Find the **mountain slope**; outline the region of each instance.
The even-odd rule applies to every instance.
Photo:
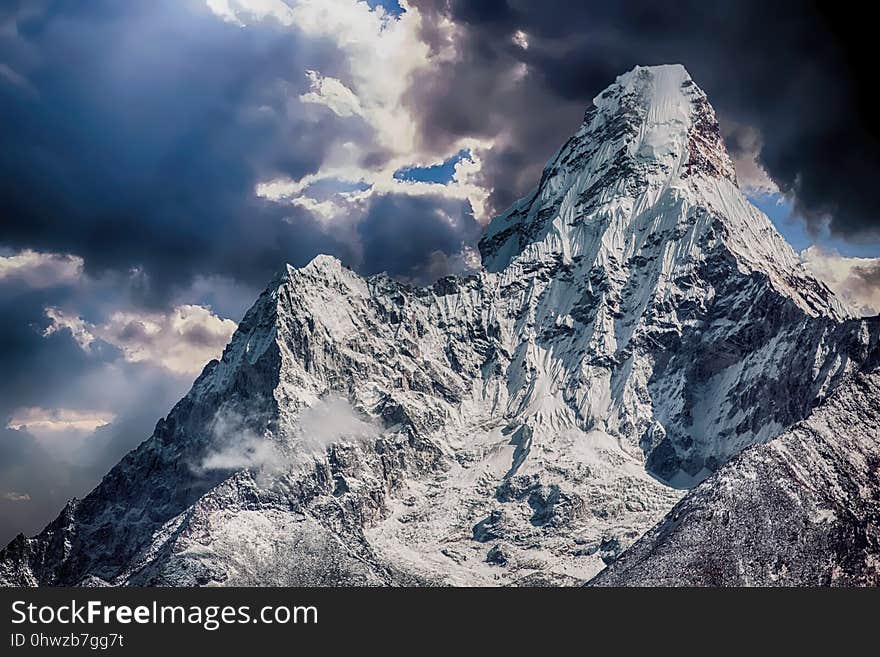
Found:
[[[588,580],[670,510],[682,494],[745,448],[768,440],[798,422],[858,371],[876,340],[876,325],[848,318],[828,289],[809,276],[766,217],[750,206],[738,188],[711,106],[681,66],[634,68],[598,96],[577,133],[548,164],[536,190],[491,222],[480,245],[485,268],[475,276],[444,279],[420,289],[380,276],[364,279],[325,255],[301,269],[287,268],[249,310],[219,362],[212,362],[148,440],[122,460],[86,498],[72,503],[35,539],[18,538],[0,554],[0,581],[9,584],[569,584]]]
[[[876,356],[874,366],[854,377],[817,408],[811,416],[772,441],[746,450],[691,492],[660,523],[591,582],[600,586],[792,586],[880,586],[880,373]]]

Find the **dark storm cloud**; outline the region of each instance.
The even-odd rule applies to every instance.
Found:
[[[426,143],[449,141],[456,135],[506,136],[500,147],[485,157],[487,182],[494,190],[492,201],[496,211],[537,181],[536,171],[575,128],[585,105],[617,75],[637,65],[683,62],[723,116],[758,129],[762,137],[761,162],[780,189],[795,196],[798,209],[815,227],[827,219],[831,233],[852,239],[880,237],[880,223],[875,208],[874,187],[880,173],[880,141],[869,89],[860,85],[874,78],[871,59],[847,49],[853,44],[869,43],[869,27],[850,12],[840,20],[805,2],[630,2],[626,3],[506,0],[422,0],[416,3],[431,16],[448,15],[461,27],[458,61],[419,77],[409,97],[422,117]],[[529,65],[528,74],[518,87],[505,83],[519,62]],[[438,46],[441,32],[429,19],[424,38]],[[518,29],[528,34],[528,49],[517,46],[512,37]]]
[[[464,271],[467,265],[460,260],[462,246],[476,242],[481,228],[474,218],[467,202],[431,196],[411,196],[387,194],[373,200],[365,217],[358,227],[363,246],[362,272],[369,274],[382,272],[423,284],[432,282],[440,276]]]
[[[342,120],[327,111],[305,116],[295,97],[309,86],[303,71],[312,67],[345,79],[346,65],[332,45],[303,38],[269,21],[244,29],[218,20],[201,3],[172,0],[125,2],[94,1],[81,3],[49,2],[44,9],[17,16],[17,34],[0,41],[0,61],[23,80],[18,84],[0,79],[0,203],[4,245],[79,254],[90,272],[142,267],[150,283],[145,289],[153,301],[165,299],[174,286],[187,284],[195,274],[220,274],[261,285],[286,261],[301,265],[320,250],[345,256],[349,251],[306,212],[255,198],[254,184],[272,176],[300,177],[317,170],[332,139],[365,139],[369,129],[357,119]]]
[[[101,366],[102,358],[86,355],[73,340],[68,332],[60,332],[44,338],[41,332],[50,324],[43,308],[56,304],[68,297],[68,291],[60,289],[21,293],[6,286],[0,286],[0,393],[0,421],[5,421],[12,410],[20,406],[39,405],[32,402],[45,398],[48,390],[64,388],[71,378],[71,372],[84,373]]]
[[[173,387],[175,396],[190,383],[191,376],[171,377],[165,371],[145,365],[125,362],[120,351],[110,344],[97,339],[86,352],[66,327],[47,335],[44,330],[51,325],[44,308],[70,301],[73,291],[65,286],[38,290],[13,288],[0,284],[0,420],[4,427],[15,410],[24,407],[109,410],[119,414],[126,408],[149,407],[154,420],[167,411],[165,404],[170,397],[161,391],[167,386]],[[197,345],[201,337],[197,334],[185,337],[189,344]],[[153,404],[154,399],[162,401],[158,407]]]

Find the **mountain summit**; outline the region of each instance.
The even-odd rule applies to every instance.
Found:
[[[598,96],[577,132],[549,162],[536,189],[492,221],[479,245],[485,268],[475,276],[443,279],[429,287],[411,287],[382,275],[364,279],[325,255],[298,269],[288,267],[247,312],[220,361],[212,362],[146,442],[125,457],[85,499],[72,501],[37,538],[18,537],[0,555],[0,581],[13,585],[372,584],[574,584],[588,581],[667,514],[689,488],[712,486],[741,455],[802,424],[876,367],[878,322],[849,319],[829,289],[808,275],[771,223],[741,193],[709,101],[681,66],[635,67]],[[852,425],[858,434],[862,409],[853,410]]]

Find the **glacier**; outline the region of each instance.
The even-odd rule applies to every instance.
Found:
[[[800,434],[876,370],[880,318],[853,318],[829,289],[810,275],[767,217],[750,204],[739,187],[713,108],[682,66],[634,67],[597,96],[577,132],[549,161],[536,188],[490,222],[480,242],[482,270],[418,288],[383,275],[363,278],[330,256],[318,256],[303,268],[286,267],[249,309],[219,361],[212,361],[149,439],[123,458],[85,499],[71,501],[42,534],[16,537],[0,554],[0,583],[7,585],[574,585],[586,583],[693,583],[684,573],[705,551],[651,568],[660,546],[718,541],[716,529],[670,530],[682,508],[706,507],[701,496],[731,479],[769,482],[735,487],[748,500],[781,483],[768,454],[797,453]],[[825,518],[815,536],[834,527],[850,496],[878,495],[876,459],[836,495],[833,510],[810,497],[809,518]],[[877,448],[878,397],[862,393],[850,424],[866,454]],[[816,574],[835,565],[829,550],[809,549],[825,566],[774,565],[784,583],[853,581]],[[859,574],[859,581],[878,583],[877,543]],[[695,583],[766,582],[752,574],[709,578]],[[726,504],[765,508],[773,497],[747,504],[737,495]],[[802,468],[804,480],[817,477],[815,459]],[[737,549],[763,554],[760,549],[740,540]],[[735,525],[748,534],[749,513]],[[772,522],[788,522],[780,510]]]

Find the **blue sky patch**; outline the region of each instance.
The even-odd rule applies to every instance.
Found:
[[[410,167],[398,169],[394,174],[395,179],[403,181],[421,182],[445,184],[451,182],[455,171],[455,165],[463,159],[471,159],[469,150],[462,150],[442,163],[426,167]]]
[[[861,244],[832,237],[826,229],[815,235],[810,233],[807,228],[807,222],[795,212],[794,205],[791,200],[779,194],[749,195],[748,200],[756,207],[768,216],[777,229],[797,253],[812,245],[816,244],[826,251],[835,251],[842,255],[852,257],[876,257],[876,245],[868,244]]]
[[[396,17],[401,15],[404,11],[397,0],[366,0],[368,5],[372,8],[379,6],[383,7],[387,13]]]

